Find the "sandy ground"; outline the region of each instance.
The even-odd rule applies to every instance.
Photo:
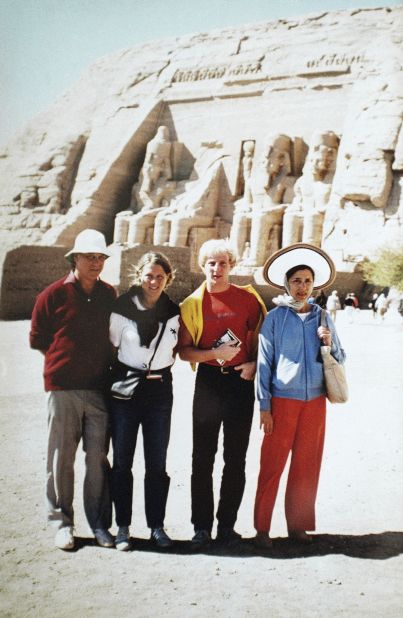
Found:
[[[239,549],[225,552],[214,546],[205,554],[191,555],[188,542],[192,534],[190,519],[191,407],[194,376],[187,364],[177,361],[174,373],[175,401],[168,467],[172,479],[166,521],[167,530],[176,541],[173,551],[163,554],[150,546],[144,518],[142,487],[143,472],[141,443],[135,458],[135,506],[132,530],[134,550],[124,554],[96,546],[88,530],[81,504],[82,452],[77,454],[76,522],[77,550],[67,553],[53,548],[53,533],[44,526],[43,500],[46,436],[46,419],[41,375],[42,358],[27,346],[29,322],[0,322],[1,488],[1,617],[137,617],[141,618],[226,616],[305,617],[341,616],[394,617],[403,616],[403,493],[402,489],[403,465],[403,395],[402,375],[403,325],[399,315],[388,315],[383,323],[375,323],[368,311],[362,312],[351,326],[340,311],[336,325],[349,358],[347,368],[352,392],[349,404],[329,406],[326,444],[317,507],[318,526],[314,543],[306,549],[293,545],[287,540],[283,509],[284,482],[278,497],[272,531],[275,542],[272,552],[258,554],[249,542],[253,535],[252,514],[261,440],[256,413],[247,459],[247,485],[236,528],[245,536]],[[216,463],[216,481],[221,475],[221,453]]]

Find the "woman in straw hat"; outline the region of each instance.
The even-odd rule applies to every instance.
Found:
[[[327,315],[327,327],[321,326],[321,307],[307,302],[313,290],[325,288],[335,280],[335,269],[332,261],[326,253],[314,246],[299,243],[282,249],[271,256],[263,266],[263,275],[267,283],[286,292],[278,306],[266,316],[259,337],[257,380],[257,392],[264,435],[261,452],[261,461],[255,505],[254,520],[256,531],[255,544],[261,548],[270,548],[272,544],[269,534],[271,519],[280,479],[290,451],[292,455],[285,498],[285,511],[289,537],[298,542],[309,543],[313,538],[305,532],[315,530],[315,503],[324,442],[326,407],[325,386],[320,351],[320,344],[331,346],[331,352],[338,362],[344,362],[345,356],[332,321]]]

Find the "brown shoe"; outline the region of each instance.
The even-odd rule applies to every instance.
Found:
[[[298,543],[304,544],[308,544],[312,543],[313,537],[302,530],[290,530],[289,533],[289,538],[294,541]]]
[[[261,549],[272,549],[273,545],[273,543],[269,536],[267,532],[257,532],[256,536],[254,538],[254,544],[256,548]]]

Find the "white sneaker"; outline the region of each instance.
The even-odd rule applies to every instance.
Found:
[[[126,526],[120,526],[118,530],[115,541],[115,546],[117,550],[122,551],[128,551],[130,548],[130,537],[129,528]]]
[[[108,530],[99,528],[94,530],[94,535],[96,540],[98,544],[102,547],[110,548],[114,546],[114,541],[113,537]]]
[[[55,546],[60,549],[65,550],[70,550],[74,548],[74,544],[73,527],[71,526],[64,526],[57,531],[55,538]]]

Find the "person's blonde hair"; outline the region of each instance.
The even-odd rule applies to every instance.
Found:
[[[150,251],[141,256],[136,265],[133,266],[132,272],[131,285],[141,285],[141,280],[142,272],[146,266],[155,264],[161,266],[167,276],[166,288],[172,283],[175,277],[175,271],[169,259],[162,253]]]
[[[198,261],[200,268],[203,268],[208,258],[224,253],[228,255],[229,261],[232,268],[235,265],[237,260],[237,256],[235,251],[233,247],[230,243],[229,239],[212,239],[203,243],[199,250]]]

